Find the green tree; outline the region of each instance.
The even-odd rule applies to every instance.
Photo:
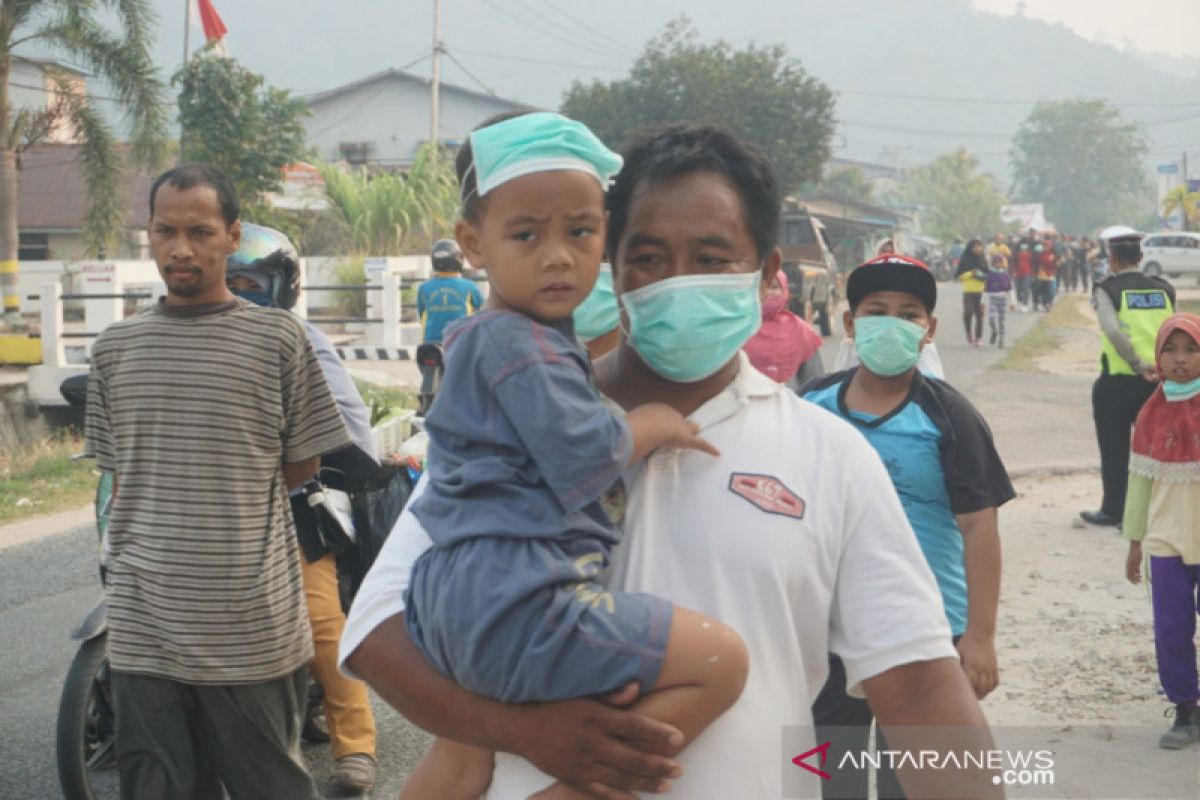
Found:
[[[1099,98],[1038,102],[1014,137],[1010,152],[1015,194],[1024,202],[1044,202],[1048,219],[1065,232],[1080,234],[1119,220],[1133,213],[1147,184],[1144,162],[1148,149],[1146,134],[1138,124],[1125,119],[1116,108]]]
[[[217,166],[231,178],[249,215],[269,225],[273,220],[264,205],[263,194],[281,189],[283,167],[306,157],[306,135],[301,120],[310,113],[304,101],[290,96],[289,92],[267,85],[263,76],[250,71],[231,58],[220,57],[208,48],[194,55],[172,78],[172,84],[179,86],[178,106],[181,129],[181,159]]]
[[[833,93],[825,84],[810,75],[780,46],[763,47],[752,45],[736,50],[725,41],[704,45],[686,16],[670,22],[662,33],[651,40],[635,62],[627,78],[611,82],[573,83],[564,96],[562,113],[586,123],[611,147],[621,147],[637,129],[677,121],[719,122],[761,149],[772,162],[785,192],[795,191],[804,181],[816,180],[830,153],[830,142],[835,126]]]
[[[845,199],[869,203],[874,203],[873,188],[866,178],[861,168],[855,164],[836,169],[825,174],[820,181],[802,190],[806,194],[831,194]]]
[[[1162,204],[1162,215],[1169,216],[1177,210],[1181,211],[1184,217],[1185,228],[1190,230],[1200,219],[1200,192],[1189,191],[1187,186],[1180,185],[1174,188],[1163,197]]]
[[[89,203],[84,232],[85,247],[94,254],[117,241],[128,215],[121,177],[127,165],[115,132],[84,94],[62,76],[50,76],[56,81],[55,101],[42,113],[13,109],[9,100],[10,79],[16,47],[33,44],[54,49],[86,67],[109,86],[119,109],[125,114],[131,160],[144,168],[153,169],[165,160],[168,139],[165,92],[149,54],[155,20],[149,0],[4,0],[0,5],[0,280],[6,323],[16,323],[19,305],[16,287],[18,244],[17,215],[18,153],[46,136],[58,121],[69,125],[78,133],[81,144],[80,157]],[[118,30],[109,30],[106,20],[113,20]]]
[[[433,241],[449,234],[453,227],[458,207],[458,186],[451,164],[442,152],[427,144],[421,147],[408,173],[386,173],[371,175],[364,169],[345,171],[334,165],[321,165],[320,170],[325,182],[325,191],[332,215],[338,222],[341,234],[338,249],[341,255],[372,256],[394,256],[427,252]]]
[[[946,240],[957,238],[964,239],[989,236],[1001,228],[999,209],[1004,203],[1004,197],[994,188],[990,176],[978,172],[979,161],[964,148],[941,155],[928,164],[910,170],[904,174],[899,189],[899,202],[919,206],[922,230],[930,235]]]

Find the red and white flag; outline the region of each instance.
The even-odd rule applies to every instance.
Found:
[[[213,46],[218,53],[224,56],[229,55],[223,39],[227,32],[227,28],[210,0],[190,0],[189,7],[189,12],[192,24],[197,27],[202,29],[207,43]]]

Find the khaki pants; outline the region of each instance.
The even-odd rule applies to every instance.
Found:
[[[311,564],[301,555],[303,580],[315,649],[315,658],[311,666],[314,675],[324,690],[324,706],[330,734],[332,752],[335,759],[355,753],[363,753],[374,757],[376,750],[376,730],[365,683],[343,676],[337,669],[337,652],[345,621],[339,598],[335,557],[330,552]]]

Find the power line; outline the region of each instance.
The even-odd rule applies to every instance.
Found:
[[[497,93],[476,76],[460,61],[447,49],[442,49],[443,54],[456,65],[470,78],[486,92],[494,97],[498,97]]]
[[[548,6],[578,28],[580,33],[586,33],[590,38],[603,44],[605,43],[617,50],[630,55],[636,54],[627,45],[614,37],[598,32],[587,23],[568,13],[551,0],[544,0]]]
[[[627,68],[601,65],[565,62],[516,56],[459,48],[455,48],[457,52],[487,58],[509,61],[553,66],[600,70],[615,72],[625,72]]]
[[[487,5],[515,21],[522,26],[532,29],[550,38],[577,48],[581,48],[589,50],[600,55],[612,56],[612,52],[601,50],[584,42],[568,39],[556,33],[519,16],[510,10],[503,7],[492,0],[484,0]]]
[[[1011,134],[1007,134],[979,131],[962,131],[940,130],[920,129],[889,126],[848,120],[839,120],[841,124],[854,126],[856,127],[893,133],[899,133],[921,135],[957,137],[969,137],[1011,140]]]
[[[961,103],[985,105],[1028,106],[1047,100],[1047,97],[1030,100],[1003,99],[957,96],[942,96],[849,90],[834,90],[837,94],[887,99],[915,100],[920,101]],[[1161,103],[1142,101],[1108,100],[1114,104],[1129,107],[1166,107],[1195,108],[1200,107],[1200,102],[1165,102]]]

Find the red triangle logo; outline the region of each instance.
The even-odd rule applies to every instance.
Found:
[[[826,740],[826,742],[803,753],[793,758],[792,763],[801,768],[811,772],[819,776],[825,780],[831,780],[831,775],[817,767],[811,765],[805,760],[817,753],[820,755],[819,766],[823,767],[826,763],[831,742]]]

